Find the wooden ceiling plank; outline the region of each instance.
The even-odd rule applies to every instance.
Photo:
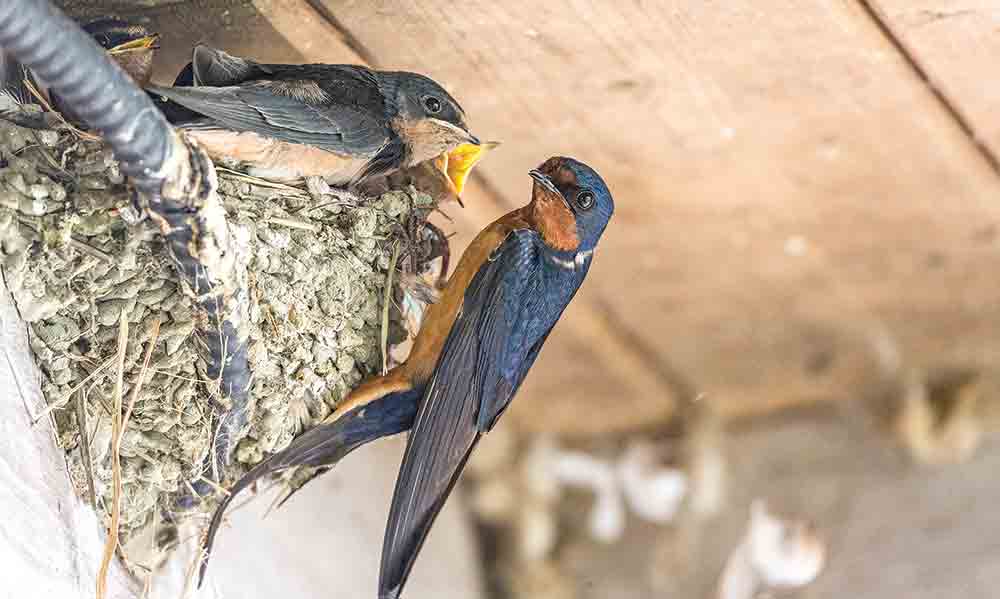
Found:
[[[593,2],[566,0],[551,2],[469,0],[459,6],[419,0],[393,1],[318,0],[386,67],[426,72],[452,89],[468,111],[475,133],[506,142],[478,168],[508,206],[522,203],[530,184],[523,174],[551,154],[571,154],[597,167],[615,192],[618,210],[579,301],[614,306],[618,320],[662,354],[657,359],[671,364],[734,415],[771,405],[856,396],[878,371],[871,331],[885,330],[907,360],[931,366],[939,362],[972,360],[987,362],[1000,356],[1000,342],[985,333],[999,317],[1000,293],[980,275],[1000,268],[998,177],[967,136],[858,2],[772,0]],[[565,398],[535,397],[527,403],[551,402],[567,411],[600,413],[607,394],[592,401],[568,392]],[[543,355],[537,389],[582,387]],[[569,335],[556,337],[548,355],[571,356]],[[616,358],[611,351],[597,359],[590,370],[599,372]],[[636,387],[622,391],[654,397],[658,389]],[[565,326],[577,327],[571,310]]]
[[[912,61],[921,74],[949,107],[967,130],[973,143],[977,144],[1000,175],[1000,121],[995,117],[1000,103],[1000,86],[995,83],[996,66],[1000,57],[1000,4],[993,0],[867,0],[877,18]]]

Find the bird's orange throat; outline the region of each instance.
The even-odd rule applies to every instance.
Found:
[[[575,217],[561,197],[557,196],[550,191],[536,184],[534,190],[532,202],[529,206],[529,217],[534,227],[538,231],[545,243],[554,249],[562,251],[575,251],[579,245],[579,240]]]

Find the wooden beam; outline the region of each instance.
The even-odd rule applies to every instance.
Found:
[[[1000,103],[1000,84],[996,82],[995,72],[1000,53],[1000,6],[994,0],[868,0],[874,14],[883,24],[887,32],[909,58],[916,69],[964,128],[972,143],[978,145],[993,167],[1000,172],[1000,121],[995,117]]]
[[[669,363],[731,416],[809,401],[855,397],[884,375],[873,340],[886,335],[908,363],[929,367],[962,361],[990,367],[1000,361],[1000,341],[989,333],[1000,319],[1000,292],[981,275],[1000,268],[1000,180],[977,147],[861,5],[855,2],[764,0],[649,2],[548,2],[471,0],[458,6],[422,0],[361,2],[318,0],[384,67],[423,71],[449,86],[465,106],[476,134],[506,143],[479,168],[507,207],[522,203],[529,187],[524,173],[552,154],[571,154],[592,164],[607,178],[617,198],[617,212],[579,302],[612,306],[614,323],[635,338],[657,355],[643,364]],[[542,427],[552,424],[535,415],[563,413],[571,430],[585,418],[618,418],[621,396],[657,399],[669,386],[635,380],[614,370],[620,346],[565,334],[554,338],[513,410]],[[563,327],[578,327],[572,310]],[[631,423],[649,421],[639,408]]]

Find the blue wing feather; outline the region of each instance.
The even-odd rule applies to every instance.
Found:
[[[462,309],[450,331],[434,371],[429,380],[410,435],[398,477],[386,529],[380,579],[380,598],[396,598],[435,518],[459,476],[466,460],[482,434],[490,430],[507,406],[537,356],[540,347],[584,276],[575,272],[569,279],[551,280],[555,276],[545,264],[545,247],[536,232],[525,229],[512,232],[474,276],[465,293]]]

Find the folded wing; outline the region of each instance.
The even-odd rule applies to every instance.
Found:
[[[541,243],[536,233],[529,230],[518,230],[511,233],[477,273],[466,291],[461,311],[449,334],[437,366],[427,385],[408,442],[394,493],[383,547],[380,580],[380,598],[397,598],[427,534],[481,435],[489,429],[506,407],[523,378],[541,343],[562,311],[546,305],[545,278],[541,255]]]
[[[385,122],[352,105],[315,103],[294,97],[275,94],[268,83],[253,83],[234,87],[171,87],[149,86],[147,89],[209,119],[203,126],[223,128],[240,132],[252,132],[282,141],[315,146],[332,152],[351,155],[375,153],[389,142],[395,135]]]

